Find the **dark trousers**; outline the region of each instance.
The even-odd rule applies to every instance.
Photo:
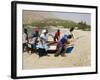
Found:
[[[28,50],[28,46],[27,43],[23,43],[23,51],[24,53],[26,49],[26,52]]]
[[[55,56],[60,56],[58,55],[64,56],[66,52],[66,47],[64,46],[62,47],[57,47],[57,53],[56,51]]]
[[[40,48],[38,49],[39,57],[46,56],[47,55],[47,51],[44,49]]]

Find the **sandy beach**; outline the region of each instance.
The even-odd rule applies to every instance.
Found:
[[[50,54],[50,57],[45,56],[40,58],[39,57],[38,55],[25,52],[26,53],[22,53],[22,65],[23,69],[36,69],[51,68],[58,68],[73,67],[77,67],[90,66],[91,64],[91,31],[85,31],[79,30],[75,30],[73,33],[76,39],[75,41],[75,45],[73,50],[72,52],[68,54],[69,53],[66,53],[66,57],[58,56],[60,57],[54,57],[54,54]]]

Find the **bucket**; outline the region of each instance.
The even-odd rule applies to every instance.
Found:
[[[32,49],[36,49],[36,45],[34,44],[32,44],[31,47]]]
[[[71,51],[72,51],[74,47],[72,45],[71,47],[67,47],[66,49],[66,53],[71,53]]]

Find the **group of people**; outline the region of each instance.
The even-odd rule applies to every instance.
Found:
[[[40,57],[45,56],[49,56],[48,52],[47,52],[50,45],[57,43],[56,44],[56,51],[54,55],[56,57],[60,55],[62,56],[66,56],[66,48],[69,46],[73,46],[74,44],[74,37],[72,33],[72,31],[75,29],[73,28],[70,29],[70,34],[64,34],[61,38],[61,31],[59,29],[56,31],[54,35],[50,34],[48,30],[49,29],[46,29],[42,30],[41,34],[39,34],[39,29],[36,29],[30,38],[29,38],[27,29],[24,29],[23,38],[23,52],[27,51],[27,52],[31,51],[31,53],[36,52],[39,56]],[[48,36],[52,36],[53,40],[52,42],[48,41]]]

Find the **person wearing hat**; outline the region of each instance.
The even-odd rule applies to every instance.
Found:
[[[39,57],[46,56],[48,56],[47,51],[47,41],[48,43],[47,38],[47,33],[48,33],[46,29],[45,29],[43,30],[42,31],[42,32],[40,36],[40,40],[38,45],[38,49]]]

